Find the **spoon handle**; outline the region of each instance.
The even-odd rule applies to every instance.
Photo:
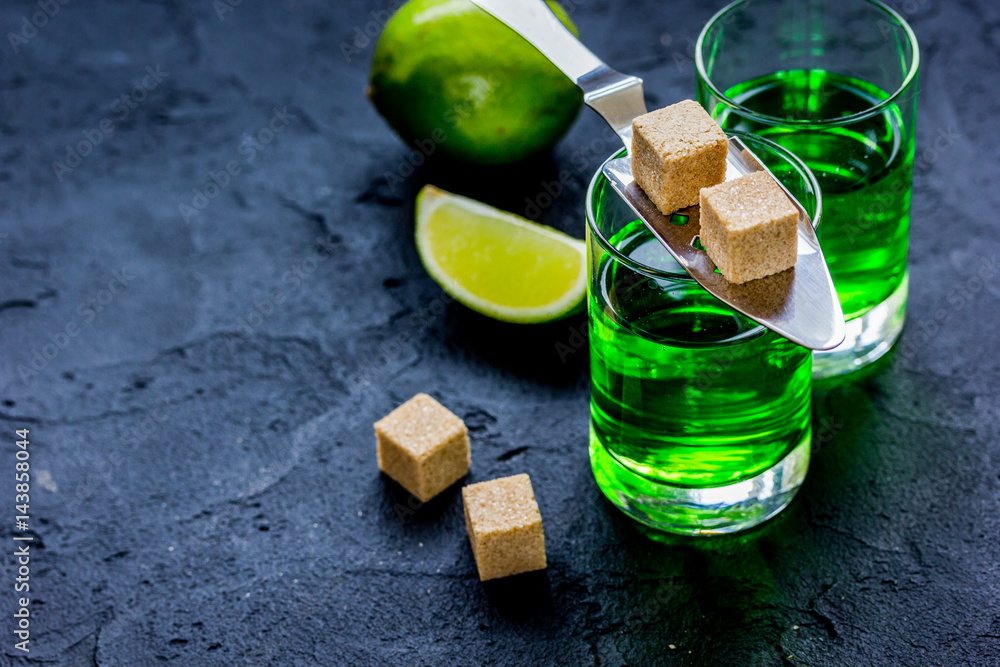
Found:
[[[631,151],[632,119],[646,112],[642,79],[618,72],[609,67],[581,43],[558,19],[543,0],[472,0],[472,2],[511,28],[530,43],[580,87],[584,94],[584,102],[598,113],[621,138],[626,150]]]

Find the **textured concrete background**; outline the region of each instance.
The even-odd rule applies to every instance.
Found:
[[[420,266],[412,240],[412,195],[427,181],[522,212],[564,168],[573,178],[540,219],[582,237],[582,198],[587,177],[611,149],[599,120],[587,110],[552,156],[534,161],[524,175],[502,170],[470,176],[438,166],[404,176],[408,153],[362,97],[373,43],[346,58],[340,45],[379,23],[384,1],[246,0],[238,4],[77,0],[66,4],[15,52],[8,37],[0,45],[0,414],[2,664],[13,664],[13,430],[32,430],[32,660],[59,665],[245,664],[334,665],[1000,665],[1000,344],[998,97],[1000,6],[991,1],[910,0],[901,4],[923,45],[909,322],[897,355],[869,381],[818,391],[815,399],[819,449],[801,496],[779,519],[742,538],[660,545],[644,538],[599,496],[586,462],[587,352],[576,348],[581,318],[543,327],[502,326],[448,302]],[[472,481],[525,471],[532,475],[545,522],[550,566],[546,574],[487,587],[477,582],[456,488],[412,514],[405,494],[377,474],[371,423],[417,391],[431,392],[469,423],[473,445]],[[723,3],[577,0],[572,14],[588,44],[615,67],[644,76],[652,106],[694,95],[691,50],[700,25]],[[1,33],[19,32],[36,2],[0,2]],[[206,184],[230,162],[239,170],[218,193]],[[87,140],[98,144],[77,162],[64,147]],[[180,205],[204,207],[185,217]]]

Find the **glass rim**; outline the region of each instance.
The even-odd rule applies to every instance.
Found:
[[[896,102],[910,86],[916,78],[919,70],[920,56],[919,45],[914,32],[906,20],[895,10],[879,0],[863,0],[889,15],[903,31],[913,51],[912,59],[903,81],[897,89],[885,99],[863,111],[847,116],[825,119],[788,119],[759,113],[734,101],[718,88],[705,69],[703,54],[703,48],[709,30],[734,9],[751,0],[735,0],[718,11],[706,22],[699,34],[695,47],[695,56],[696,72],[700,81],[704,82],[720,102],[743,115],[769,124],[823,126],[839,126],[852,124],[878,114]]]
[[[608,162],[620,156],[626,149],[622,148],[609,156],[595,172],[591,179],[586,192],[586,218],[588,233],[593,235],[603,251],[609,253],[618,262],[635,271],[657,278],[695,282],[693,278],[683,270],[679,273],[660,269],[641,263],[624,255],[612,245],[602,232],[598,229],[594,210],[595,189],[599,180],[604,177],[603,168]],[[818,181],[809,167],[795,154],[769,139],[745,132],[727,132],[727,136],[733,136],[763,143],[780,154],[806,177],[816,196],[816,207],[811,221],[816,229],[821,222],[822,210],[822,194]]]

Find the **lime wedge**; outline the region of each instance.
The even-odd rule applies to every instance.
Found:
[[[558,319],[576,311],[583,302],[587,278],[584,243],[552,228],[538,224],[471,199],[452,194],[429,185],[420,190],[416,203],[416,245],[424,267],[446,292],[471,309],[498,320],[520,323],[538,323]]]

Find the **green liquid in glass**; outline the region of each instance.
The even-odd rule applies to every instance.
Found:
[[[889,97],[887,93],[864,81],[819,70],[784,71],[738,84],[725,92],[730,99],[772,120],[749,119],[720,105],[716,111],[720,125],[727,130],[740,130],[766,137],[790,150],[810,167],[822,188],[824,211],[818,233],[847,319],[863,314],[887,298],[899,285],[905,274],[913,157],[912,142],[904,142],[903,119],[898,107],[892,103],[868,117],[842,126],[809,122],[850,116],[865,112]]]
[[[721,486],[747,479],[777,464],[810,433],[809,399],[811,368],[811,353],[730,310],[691,280],[654,279],[637,273],[605,254],[591,276],[589,300],[590,319],[592,448],[600,448],[592,458],[596,477],[606,493],[615,494],[618,465],[655,483],[689,487]],[[660,265],[667,252],[638,220],[618,232],[610,242],[625,255],[646,265]]]

